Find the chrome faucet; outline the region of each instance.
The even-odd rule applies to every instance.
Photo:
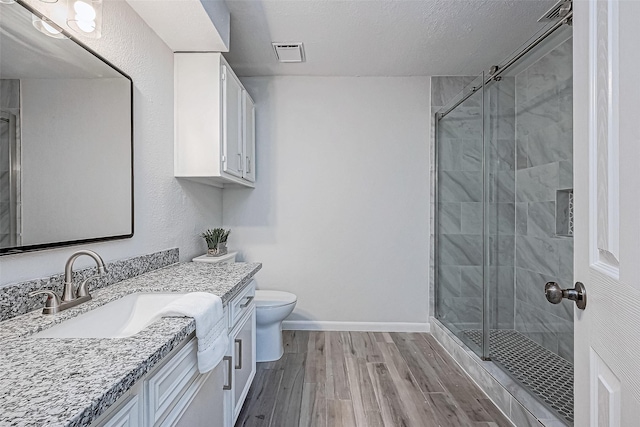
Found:
[[[65,265],[65,272],[63,293],[61,298],[51,290],[41,290],[33,292],[29,295],[34,296],[40,294],[47,294],[48,296],[43,310],[43,314],[54,314],[90,300],[91,298],[88,287],[88,282],[105,274],[106,270],[103,259],[95,252],[90,250],[80,250],[71,255]],[[73,282],[73,265],[76,259],[83,255],[87,255],[93,258],[97,265],[98,273],[86,279],[76,288]]]

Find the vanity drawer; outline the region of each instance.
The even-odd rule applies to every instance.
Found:
[[[184,393],[199,374],[197,360],[197,339],[193,338],[181,349],[164,365],[158,369],[145,382],[145,387],[148,398],[147,410],[149,425],[157,425],[172,409],[180,400]]]
[[[255,295],[255,281],[252,280],[242,292],[234,297],[229,304],[230,310],[230,318],[229,329],[231,330],[243,316],[246,313],[250,311]]]

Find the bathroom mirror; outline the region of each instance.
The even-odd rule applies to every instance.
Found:
[[[132,106],[132,81],[127,75],[53,25],[41,21],[43,17],[18,2],[9,4],[0,3],[0,255],[67,245],[131,237],[133,233]]]

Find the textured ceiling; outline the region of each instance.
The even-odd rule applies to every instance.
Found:
[[[224,55],[239,76],[288,75],[363,76],[462,75],[477,74],[502,61],[544,27],[536,20],[554,4],[555,0],[383,0],[353,0],[347,1],[325,0],[226,0],[231,16],[230,52]],[[271,41],[280,42],[304,42],[307,62],[294,64],[277,64],[271,45]]]

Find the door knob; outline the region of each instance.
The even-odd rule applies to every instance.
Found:
[[[562,289],[558,283],[554,282],[548,282],[545,286],[545,296],[548,301],[553,304],[558,304],[565,298],[574,301],[579,309],[583,310],[586,308],[587,298],[586,289],[582,282],[576,282],[574,289]]]

